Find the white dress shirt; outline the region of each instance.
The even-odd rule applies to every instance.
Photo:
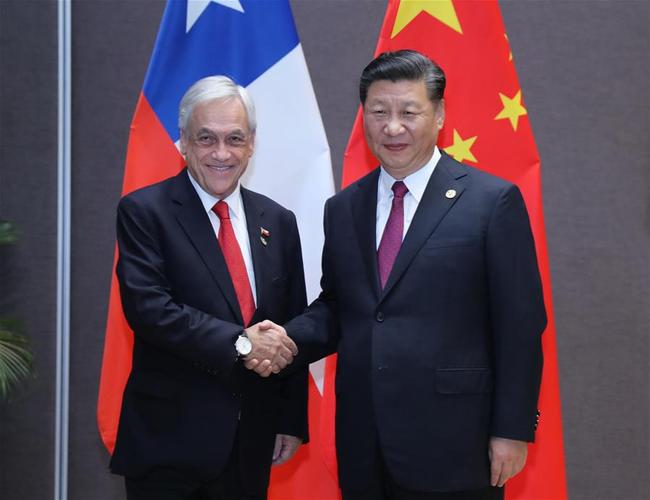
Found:
[[[256,287],[249,236],[247,229],[246,218],[240,188],[239,181],[234,191],[227,197],[222,200],[228,204],[231,223],[244,260],[248,276],[255,305],[257,305]],[[220,219],[212,210],[215,204],[220,200],[204,190],[192,176],[188,169],[188,176],[200,199],[213,227],[217,240],[220,227]]]
[[[402,240],[407,232],[431,176],[441,156],[441,154],[436,145],[431,159],[421,168],[403,179],[402,180],[408,189],[408,193],[404,197],[404,222]],[[397,180],[390,176],[386,171],[382,165],[378,181],[376,221],[376,249],[380,244],[382,235],[389,217],[394,195],[392,190],[392,186]]]

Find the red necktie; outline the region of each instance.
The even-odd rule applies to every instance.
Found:
[[[233,283],[245,326],[250,322],[255,310],[255,305],[247,271],[240,247],[235,235],[230,218],[228,204],[222,200],[215,204],[212,210],[220,218],[220,227],[218,235],[219,243],[225,259]]]
[[[408,193],[408,189],[402,181],[396,181],[392,187],[394,195],[392,202],[391,210],[377,252],[378,264],[382,289],[384,288],[393,265],[402,243],[404,223],[404,196]]]

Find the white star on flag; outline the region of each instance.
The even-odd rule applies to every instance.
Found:
[[[187,4],[186,33],[188,33],[194,24],[204,11],[208,7],[210,3],[216,3],[232,9],[244,14],[244,10],[239,0],[188,0]]]

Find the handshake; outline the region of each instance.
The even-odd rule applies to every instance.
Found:
[[[244,365],[247,369],[252,370],[263,377],[268,377],[273,373],[277,374],[289,364],[292,363],[294,357],[299,353],[296,344],[288,336],[285,329],[269,320],[265,320],[250,327],[245,330],[246,335],[251,342],[252,346],[252,350],[248,355],[244,357]]]

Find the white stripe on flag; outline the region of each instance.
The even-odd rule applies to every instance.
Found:
[[[334,192],[334,188],[329,147],[306,65],[301,45],[295,48],[247,87],[255,103],[258,123],[254,156],[242,181],[246,187],[266,195],[296,213],[301,238],[307,293],[309,302],[315,299],[320,291],[321,255],[323,242],[322,221],[324,203]],[[311,373],[322,395],[324,366],[322,361],[311,366]]]

